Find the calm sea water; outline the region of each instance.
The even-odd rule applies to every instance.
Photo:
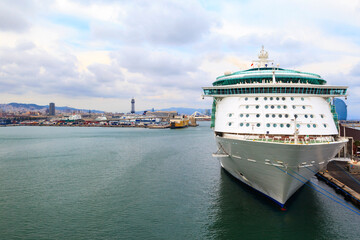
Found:
[[[288,210],[284,213],[267,199],[255,193],[236,181],[220,168],[219,164],[211,155],[216,149],[213,135],[208,123],[201,123],[200,127],[174,130],[164,129],[96,128],[57,127],[8,127],[0,128],[0,239],[358,239],[360,234],[360,216],[353,213],[309,187],[302,188],[287,203]],[[333,191],[314,178],[313,182]]]

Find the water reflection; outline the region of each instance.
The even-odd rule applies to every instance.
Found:
[[[216,239],[318,239],[325,235],[321,226],[323,226],[322,222],[326,221],[323,216],[319,207],[315,200],[315,191],[308,187],[301,188],[287,203],[288,210],[285,212],[280,211],[279,207],[268,199],[238,181],[222,169],[219,182],[218,194],[213,202],[211,209],[213,218],[208,230],[210,237]]]

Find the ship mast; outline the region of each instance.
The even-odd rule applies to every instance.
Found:
[[[268,60],[268,52],[264,50],[264,46],[262,46],[262,48],[259,54],[258,55],[258,60],[253,60],[253,62],[257,62],[258,63],[258,67],[260,68],[267,67],[267,66],[269,62],[273,62],[273,60]]]

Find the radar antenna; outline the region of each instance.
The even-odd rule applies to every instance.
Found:
[[[262,48],[259,54],[258,55],[259,60],[253,60],[253,62],[258,62],[258,67],[260,68],[264,67],[268,67],[268,63],[271,62],[275,62],[272,60],[268,60],[268,52],[264,50],[264,46],[262,46]]]

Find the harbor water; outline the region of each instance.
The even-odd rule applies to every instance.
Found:
[[[201,122],[199,127],[173,130],[168,129],[115,128],[47,127],[0,127],[0,239],[358,239],[360,232],[360,216],[352,212],[308,186],[301,188],[287,203],[287,211],[282,211],[268,199],[246,187],[225,172],[211,155],[216,149],[213,133],[208,122]],[[334,194],[334,190],[313,177],[312,182],[320,185]]]

